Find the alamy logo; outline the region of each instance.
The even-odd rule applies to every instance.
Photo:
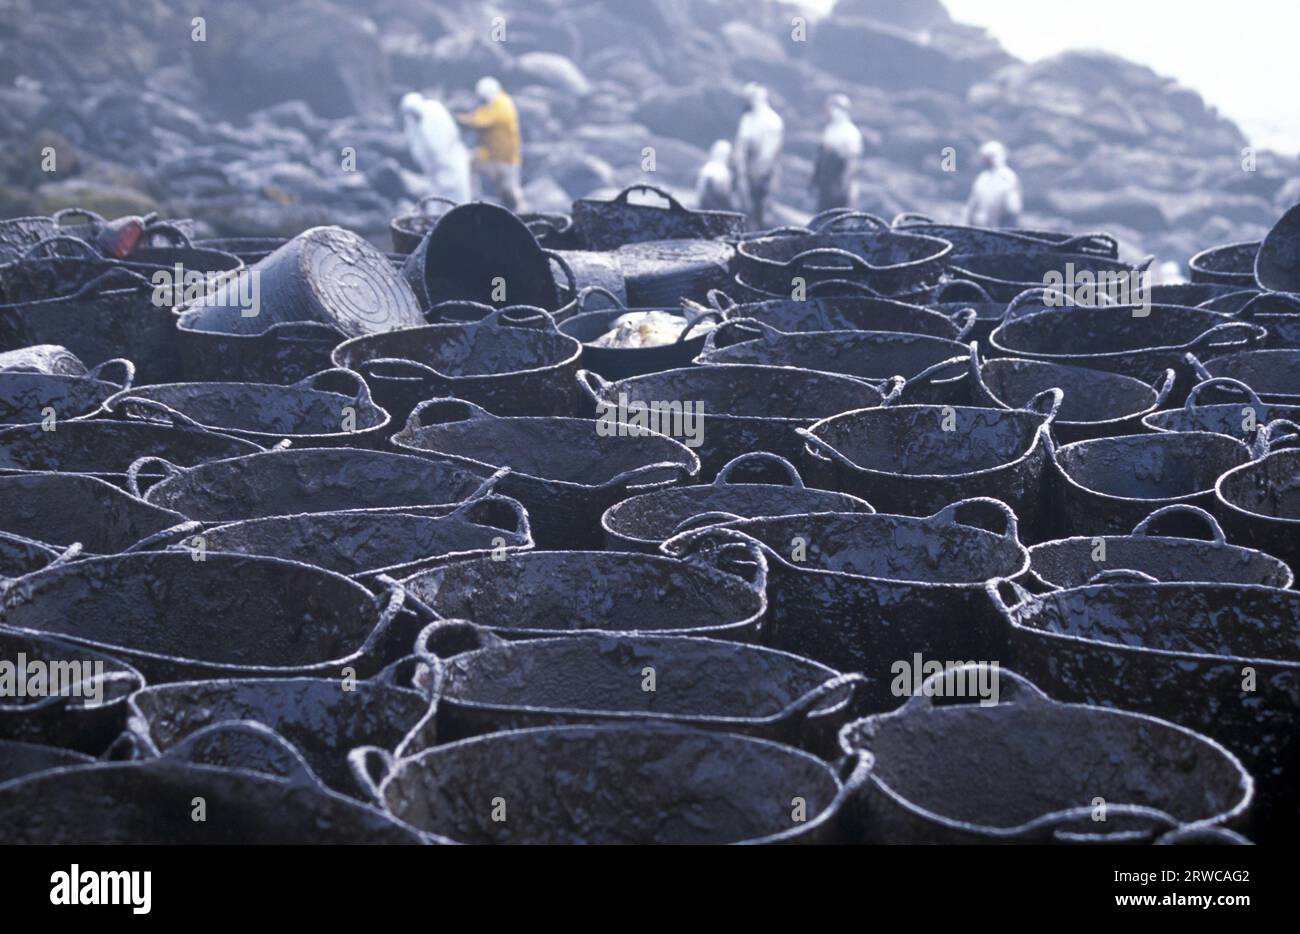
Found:
[[[697,449],[703,442],[704,402],[662,401],[645,402],[640,400],[630,401],[625,393],[619,393],[618,402],[602,401],[597,404],[597,435],[604,437],[642,434],[649,431],[681,439],[684,446]]]
[[[903,659],[893,662],[890,671],[895,676],[891,683],[891,693],[897,697],[922,695],[936,697],[961,697],[978,698],[981,706],[996,706],[1000,699],[998,662],[988,662],[924,660],[920,653],[915,653],[911,660]]]
[[[50,878],[52,885],[50,900],[53,905],[130,905],[134,914],[148,914],[151,909],[151,871],[82,871],[75,862],[68,871],[55,871]]]
[[[1133,317],[1146,317],[1150,314],[1151,298],[1148,273],[1143,270],[1102,270],[1076,269],[1074,263],[1066,262],[1064,272],[1050,270],[1044,276],[1043,283],[1047,290],[1043,303],[1050,308],[1069,304],[1082,305],[1095,305],[1107,301],[1114,304],[1134,306]]]
[[[203,272],[186,268],[179,262],[173,268],[156,270],[149,281],[153,288],[152,301],[157,306],[167,308],[182,306],[193,308],[232,304],[240,309],[240,317],[256,317],[260,311],[260,270],[245,268],[232,272]]]
[[[29,659],[20,651],[13,661],[0,658],[0,698],[45,697],[85,697],[89,706],[96,706],[103,701],[103,680],[104,664],[102,660],[53,660]]]

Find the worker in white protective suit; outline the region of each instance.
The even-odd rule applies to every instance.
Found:
[[[416,91],[402,96],[400,107],[412,158],[431,184],[431,194],[464,204],[470,200],[470,155],[462,141],[458,125],[444,104],[434,99],[425,97]]]
[[[733,176],[729,165],[732,149],[731,143],[725,140],[718,140],[713,143],[708,160],[698,173],[696,187],[697,205],[700,210],[716,210],[729,211],[734,210],[733,195]]]
[[[836,208],[850,208],[854,199],[854,179],[863,148],[863,137],[849,115],[849,100],[845,94],[834,94],[827,101],[828,124],[823,132],[817,153],[811,182],[816,195],[818,212]]]
[[[763,228],[766,203],[776,176],[783,143],[784,122],[770,105],[766,89],[752,82],[744,89],[748,107],[740,121],[732,154],[734,176],[733,183],[741,209],[748,214],[753,229]]]
[[[1007,164],[1007,151],[1000,142],[991,141],[984,144],[979,151],[983,169],[974,182],[965,213],[965,222],[972,226],[993,228],[1016,226],[1022,209],[1022,193],[1020,181],[1017,175]]]

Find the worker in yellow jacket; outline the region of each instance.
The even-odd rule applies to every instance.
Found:
[[[479,130],[479,146],[475,153],[474,162],[483,196],[496,198],[507,208],[518,213],[522,208],[522,195],[520,179],[521,161],[521,140],[517,110],[512,100],[494,77],[484,77],[476,84],[476,94],[482,103],[475,111],[456,117],[461,124]]]

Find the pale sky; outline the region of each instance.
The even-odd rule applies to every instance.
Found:
[[[1300,0],[1112,0],[1087,0],[1086,4],[1064,0],[944,0],[954,19],[987,27],[1011,53],[1029,61],[1072,48],[1102,48],[1146,65],[1198,91],[1208,102],[1239,124],[1252,142],[1290,152],[1300,150]]]
[[[1196,90],[1211,105],[1238,124],[1253,144],[1292,153],[1300,152],[1300,0],[1004,0],[944,0],[954,19],[987,27],[1009,52],[1030,62],[1068,49],[1099,48],[1143,64]]]

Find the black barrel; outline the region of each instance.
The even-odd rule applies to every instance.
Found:
[[[1254,263],[1254,276],[1260,287],[1271,291],[1286,293],[1300,293],[1300,203],[1289,208],[1275,224],[1260,244]]]
[[[497,307],[524,305],[556,310],[573,298],[577,291],[569,270],[555,254],[542,248],[523,221],[503,207],[483,202],[473,202],[452,208],[440,216],[402,266],[402,275],[425,309],[450,301],[472,302]],[[567,285],[559,287],[551,270],[554,262],[566,271]]]

